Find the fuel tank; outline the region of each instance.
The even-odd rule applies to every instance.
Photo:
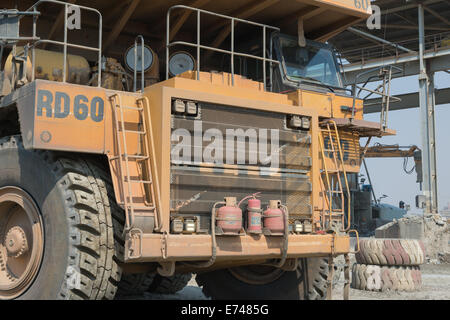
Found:
[[[39,49],[35,49],[35,78],[54,81],[63,81],[63,67],[64,57],[63,53],[52,51]],[[70,83],[85,85],[89,83],[91,70],[88,61],[83,57],[69,54],[67,55],[66,74],[66,81]],[[32,71],[32,52],[30,49],[27,61],[26,72],[27,81],[31,81]],[[12,68],[12,53],[10,53],[6,61],[4,69],[7,77],[11,80]],[[17,54],[20,55],[23,53],[23,48],[17,47]]]

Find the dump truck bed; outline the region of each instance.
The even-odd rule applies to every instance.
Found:
[[[280,28],[282,32],[293,35],[297,34],[298,19],[302,17],[306,38],[323,42],[357,22],[368,17],[371,13],[370,0],[243,0],[239,1],[219,0],[160,0],[148,1],[132,0],[128,1],[118,0],[97,0],[93,1],[80,0],[71,2],[79,5],[92,7],[98,9],[103,17],[103,49],[108,53],[123,52],[123,46],[128,47],[137,34],[141,34],[149,41],[153,43],[160,42],[159,48],[163,47],[166,30],[166,15],[170,7],[177,5],[184,5],[199,8],[221,14],[249,20],[274,26]],[[63,19],[54,18],[61,14],[61,7],[48,3],[43,3],[38,6],[41,13],[41,20],[48,20],[47,26],[41,23],[38,27],[38,34],[46,39],[49,35],[54,39],[62,36],[63,27],[62,23]],[[180,23],[178,35],[194,36],[197,27],[195,14],[175,10],[171,19]],[[201,29],[215,32],[205,36],[202,33],[202,40],[208,42],[208,36],[216,35],[220,29],[228,26],[229,22],[217,17],[202,15],[201,22]],[[81,27],[94,29],[98,21],[89,17]],[[18,5],[18,10],[26,10],[32,6],[35,1],[21,1]],[[14,1],[8,0],[0,0],[0,7],[14,7]],[[83,39],[83,43],[91,41],[95,44],[96,39]]]
[[[160,0],[149,3],[141,1],[132,16],[133,20],[158,22],[165,17],[167,10],[174,5],[187,5],[218,13],[237,17],[276,26],[281,27],[283,32],[293,34],[297,33],[297,18],[302,16],[306,17],[304,25],[306,37],[313,40],[325,41],[333,34],[353,24],[362,18],[367,18],[371,11],[370,6],[370,1],[365,0],[261,0],[244,0],[240,1],[216,0],[205,0],[187,1],[173,0],[169,1]],[[93,5],[98,3],[99,9],[109,5],[110,1],[94,1]],[[205,23],[210,23],[212,27],[218,20],[213,18],[205,20]],[[365,9],[357,7],[358,3],[365,3],[369,3]],[[195,24],[189,27],[196,28]]]

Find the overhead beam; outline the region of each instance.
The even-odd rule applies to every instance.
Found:
[[[103,45],[103,50],[106,51],[110,46],[117,38],[124,27],[140,2],[140,0],[132,0],[132,1],[127,8],[107,38]]]
[[[393,47],[397,49],[400,49],[407,52],[414,52],[414,51],[399,45],[373,35],[367,32],[362,31],[358,29],[351,27],[350,26],[347,30],[362,37],[371,39],[381,43],[386,44]]]
[[[384,10],[381,11],[381,15],[393,13],[406,11],[406,10],[415,8],[419,5],[415,3],[411,4],[405,5],[400,6],[402,7],[397,7]],[[423,1],[423,5],[429,5],[441,2],[447,0],[428,0],[424,2]]]
[[[394,15],[400,18],[405,21],[414,26],[417,26],[417,23],[416,23],[407,17],[405,17],[405,16],[398,13],[394,13]]]
[[[419,107],[419,92],[414,92],[416,93],[411,93],[398,95],[394,96],[401,99],[401,101],[390,102],[389,111],[417,108]],[[381,111],[381,99],[377,98],[367,99],[364,103],[368,105],[364,107],[364,114],[376,113]],[[450,104],[450,88],[444,88],[435,90],[436,105]]]
[[[383,27],[393,29],[403,29],[412,30],[416,30],[419,28],[416,26],[410,25],[406,25],[388,24],[383,24]],[[429,26],[425,26],[425,30],[436,31],[450,31],[450,28],[443,27]],[[355,26],[364,27],[366,26],[363,24],[358,24]]]
[[[427,6],[424,5],[423,8],[431,14],[437,18],[442,21],[446,24],[450,26],[450,21],[432,9]]]
[[[392,77],[395,78],[415,75],[419,74],[419,54],[407,54],[379,59],[375,59],[371,60],[366,63],[357,63],[344,65],[343,68],[345,72],[345,84],[349,85],[354,83],[358,74],[362,73],[364,71],[378,67],[391,65],[402,68],[402,72],[393,74]],[[424,57],[429,63],[429,70],[432,72],[436,72],[449,70],[450,66],[450,46],[436,50],[432,50],[425,52]],[[362,83],[366,81],[370,75],[362,77],[358,77],[358,83]]]

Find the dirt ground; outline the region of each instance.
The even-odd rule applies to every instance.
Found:
[[[353,300],[450,300],[450,264],[427,264],[421,266],[423,283],[421,291],[411,292],[372,292],[350,289],[350,299]],[[193,277],[187,286],[181,291],[176,294],[172,295],[153,294],[147,293],[142,296],[131,297],[128,299],[151,300],[207,300]],[[342,282],[343,276],[341,276],[341,281],[339,281],[333,293],[333,300],[343,300],[343,284]]]

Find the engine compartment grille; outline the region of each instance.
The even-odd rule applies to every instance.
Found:
[[[172,113],[171,124],[172,128],[171,155],[171,215],[209,215],[214,202],[223,201],[224,196],[235,197],[239,200],[250,194],[260,192],[263,209],[270,200],[279,200],[288,207],[291,218],[296,216],[308,218],[312,215],[311,198],[312,187],[310,173],[312,163],[311,154],[311,130],[295,130],[287,127],[285,114],[205,103],[198,103],[199,111],[195,117],[181,116]]]

